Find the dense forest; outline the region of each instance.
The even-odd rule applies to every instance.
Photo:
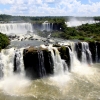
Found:
[[[83,21],[92,19],[96,21],[100,21],[100,16],[96,17],[80,17],[66,16],[15,16],[2,14],[0,16],[0,21],[8,22],[11,21],[19,21],[32,22],[43,22],[47,20],[50,22],[52,22],[53,21],[54,23],[54,19],[57,19],[62,18],[66,20],[64,21],[69,21],[67,20],[72,19],[81,20],[79,21],[83,20]]]
[[[65,29],[63,25],[63,30],[59,32],[52,32],[53,34],[52,35],[53,37],[57,37],[66,39],[75,40],[76,39],[84,41],[100,41],[100,23],[97,23],[93,24],[84,24],[80,26],[76,27],[66,27]]]
[[[7,47],[10,43],[10,41],[8,37],[4,34],[0,33],[0,52],[2,48],[3,49]]]
[[[69,21],[67,20],[75,18],[77,20],[81,20],[79,21],[84,20],[82,21],[93,19],[95,21],[100,21],[100,16],[96,17],[97,16],[93,17],[81,17],[65,16],[41,16],[43,17],[39,16],[35,17],[31,16],[18,16],[4,15],[0,15],[0,20],[2,24],[2,22],[17,21],[22,22],[22,21],[34,23],[43,23],[44,21],[48,21],[50,23],[55,23],[53,24],[57,25],[58,29],[56,30],[52,30],[52,32],[41,31],[43,32],[38,31],[38,34],[42,36],[46,36],[51,33],[53,34],[50,36],[55,37],[67,39],[73,40],[74,39],[78,39],[84,41],[100,41],[100,23],[98,22],[99,23],[89,24],[84,24],[80,26],[76,27],[67,27],[67,24],[66,26],[65,21]],[[0,45],[2,49],[5,45],[7,44],[3,44],[4,46],[2,46]],[[1,44],[1,39],[0,42]]]

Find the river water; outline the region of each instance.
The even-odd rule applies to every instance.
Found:
[[[46,77],[45,77],[41,79],[31,80],[25,77],[24,72],[23,70],[20,74],[14,74],[13,71],[13,61],[14,57],[13,56],[16,48],[19,48],[31,46],[38,46],[45,43],[40,39],[39,41],[35,40],[17,41],[19,40],[11,42],[10,46],[7,48],[10,48],[15,47],[12,49],[2,51],[3,56],[3,60],[1,56],[1,62],[2,60],[1,65],[3,63],[5,66],[4,70],[5,76],[4,78],[0,80],[0,100],[100,100],[100,64],[98,63],[89,65],[82,63],[77,62],[77,60],[74,61],[74,64],[70,65],[72,66],[72,70],[70,73],[68,72],[61,74],[63,73],[59,73],[59,74]],[[9,32],[7,32],[8,34],[16,30],[20,30],[15,32],[28,33],[26,32],[28,31],[33,32],[31,24],[27,24],[23,23],[25,24],[20,24],[18,28],[16,25],[3,24],[5,28],[4,29],[2,32],[6,32],[7,31],[7,27],[8,25],[14,27],[12,31],[10,26],[9,28]],[[55,38],[55,42],[59,42],[64,40],[56,39]],[[23,37],[27,37],[26,35]],[[23,67],[23,64],[22,65],[21,67]],[[21,25],[22,27],[20,27]],[[24,32],[22,31],[24,30]],[[21,68],[23,69],[25,68]],[[23,30],[22,29],[23,27]],[[22,61],[22,58],[21,59]]]
[[[6,76],[2,79],[0,81],[0,100],[100,100],[100,63],[93,64],[89,65],[87,64],[81,63],[75,58],[74,64],[72,64],[72,71],[70,72],[56,74],[51,76],[45,77],[41,79],[31,80],[25,77],[24,72],[24,71],[19,74],[16,74],[12,73],[13,66],[12,68],[13,55],[14,49],[12,48],[8,50],[5,50],[1,53],[5,54],[3,62],[5,62],[6,69],[5,74]],[[43,42],[35,40],[33,41],[15,41],[11,43],[11,47],[15,47],[14,46],[18,48],[26,46],[24,47],[26,47],[30,45],[33,46],[38,46],[42,44],[43,44]],[[11,71],[10,75],[7,74],[9,74],[9,70]],[[24,65],[20,66],[23,67],[23,66]],[[21,51],[23,51],[22,49]],[[10,61],[11,59],[12,61]],[[7,65],[8,64],[10,65]],[[10,67],[7,67],[8,66]]]
[[[100,100],[100,64],[97,63],[90,66],[89,65],[75,66],[74,68],[74,65],[71,73],[66,72],[68,73],[65,74],[52,76],[41,78],[43,79],[31,80],[30,80],[24,77],[24,75],[20,76],[21,75],[13,75],[9,77],[5,77],[7,78],[1,80],[0,83],[0,100]]]

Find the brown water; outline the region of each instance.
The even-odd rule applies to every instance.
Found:
[[[14,76],[6,78],[0,81],[0,100],[100,100],[100,64],[94,64],[91,66],[81,66],[73,68],[72,72],[64,75],[60,75],[48,77],[42,79],[32,80],[27,79],[23,77],[18,76]]]

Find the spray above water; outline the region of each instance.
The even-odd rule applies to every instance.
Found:
[[[8,23],[6,24],[0,24],[0,32],[3,33],[4,33],[8,35],[19,35],[17,34],[21,35],[19,34],[25,34],[31,32],[33,32],[33,28],[31,23]]]
[[[20,93],[22,90],[22,89],[27,87],[28,85],[29,87],[30,82],[25,76],[23,61],[23,49],[25,48],[20,48],[20,51],[19,49],[11,48],[9,49],[5,49],[1,51],[0,56],[0,67],[2,67],[3,78],[0,80],[0,90],[7,94],[12,95],[20,95]],[[15,60],[16,66],[16,68],[14,68],[14,60]],[[16,56],[16,61],[15,59],[14,56],[15,58]],[[16,73],[13,72],[16,71]]]
[[[38,49],[36,52],[37,54],[36,58],[37,57],[38,62],[36,65],[41,69],[38,69],[40,75],[42,79],[32,80],[27,79],[25,75],[25,73],[23,61],[23,50],[24,48],[15,49],[13,48],[2,50],[2,52],[0,54],[0,62],[1,70],[3,71],[4,75],[4,76],[0,82],[0,90],[6,94],[17,96],[28,96],[32,95],[36,96],[36,98],[44,97],[48,96],[48,95],[52,97],[54,95],[51,95],[54,90],[55,94],[58,93],[57,96],[54,97],[58,99],[59,93],[64,95],[62,96],[60,95],[63,99],[63,96],[67,97],[66,96],[67,93],[71,93],[75,93],[72,90],[75,88],[79,92],[77,89],[78,88],[78,82],[79,80],[85,84],[86,85],[87,85],[89,81],[93,86],[93,82],[97,83],[99,79],[99,77],[96,81],[94,78],[91,78],[95,75],[97,77],[96,75],[97,71],[92,65],[92,56],[88,43],[84,42],[77,43],[77,45],[81,45],[81,50],[79,47],[81,54],[80,52],[81,56],[79,61],[78,57],[78,53],[76,49],[75,50],[76,43],[72,42],[66,43],[65,50],[68,50],[70,59],[70,63],[71,70],[72,71],[68,72],[69,67],[67,63],[66,62],[66,58],[65,60],[61,58],[60,50],[59,52],[59,47],[54,47],[50,45],[48,46],[41,45],[43,46],[39,47],[43,49],[41,50]],[[46,53],[50,52],[48,56],[46,56],[49,60],[48,62],[53,66],[54,65],[54,74],[47,77],[45,77],[47,72],[46,71],[44,62],[46,61],[45,58],[44,54],[42,50],[45,50],[46,48]],[[51,60],[50,58],[51,56],[54,64],[52,64],[51,64]],[[14,73],[14,68],[16,65],[15,72],[17,73]],[[32,61],[33,62],[34,62],[33,58]],[[31,66],[29,62],[29,66]],[[28,53],[27,49],[26,52]],[[33,52],[32,55],[34,55]],[[30,49],[32,49],[31,47]],[[15,62],[15,66],[14,64]],[[89,65],[90,63],[90,67]],[[80,87],[80,83],[79,85]],[[64,70],[65,69],[67,70]],[[83,90],[83,87],[82,88]]]
[[[92,19],[86,20],[82,19],[84,20],[77,20],[76,18],[72,18],[71,20],[70,18],[68,22],[65,22],[65,24],[69,27],[75,27],[79,26],[83,24],[87,24],[88,23],[89,24],[98,23],[98,20],[97,22]]]

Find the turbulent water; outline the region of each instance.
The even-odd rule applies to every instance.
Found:
[[[11,76],[0,81],[0,100],[36,100],[99,100],[100,98],[100,64],[95,64],[92,66],[85,66],[87,65],[81,66],[76,66],[74,70],[70,73],[69,73],[62,75],[47,77],[42,79],[32,80],[27,79],[23,76],[15,75]]]
[[[4,76],[0,80],[0,100],[100,100],[100,64],[98,63],[93,64],[92,62],[91,53],[89,49],[88,43],[84,42],[80,43],[82,44],[82,59],[79,61],[76,55],[78,53],[74,50],[75,44],[74,42],[59,43],[62,45],[66,45],[67,49],[68,47],[71,63],[71,72],[68,72],[68,67],[64,60],[62,59],[61,58],[57,48],[51,46],[47,47],[48,49],[51,53],[54,63],[54,74],[50,76],[46,77],[44,77],[41,79],[32,80],[28,79],[25,75],[23,60],[23,48],[29,46],[29,44],[32,46],[38,46],[41,44],[43,44],[43,42],[35,40],[28,40],[30,41],[24,40],[26,41],[13,41],[10,46],[9,49],[2,50],[0,54],[0,77]],[[25,27],[25,24],[21,24],[20,28],[13,24],[12,26],[12,24],[8,26],[6,25],[2,26],[0,25],[2,27],[0,30],[7,32],[9,35],[9,31],[11,33],[10,29],[14,30],[13,29],[14,27],[18,30],[20,30],[22,26],[24,30],[25,28],[25,32],[30,31],[32,27],[28,23]],[[43,56],[43,52],[40,51],[38,52],[39,66],[42,66],[42,69],[44,65],[43,64],[44,60]],[[16,55],[16,59],[15,62],[18,67],[18,69],[16,69],[18,73],[14,73],[14,58]],[[89,64],[87,61],[86,58],[86,51],[89,56],[88,57]],[[45,76],[45,69],[43,69],[43,76]],[[98,60],[98,56],[96,52],[96,61]],[[63,69],[64,66],[67,70],[65,72]],[[71,50],[70,48],[68,45],[72,46],[71,47]],[[29,30],[27,27],[29,27],[30,26]],[[97,48],[96,51],[97,53]],[[55,51],[55,55],[54,53]]]
[[[75,54],[72,54],[71,50],[69,54],[74,56],[73,59],[71,66],[71,72],[68,72],[64,73],[62,68],[64,61],[60,58],[59,53],[56,48],[53,47],[49,47],[49,50],[51,50],[53,59],[55,62],[54,61],[55,74],[51,76],[42,78],[43,79],[31,80],[25,77],[24,71],[23,58],[23,54],[22,52],[24,48],[20,48],[20,49],[16,51],[16,49],[12,48],[6,50],[2,50],[1,54],[0,55],[0,63],[3,69],[4,75],[3,79],[0,80],[0,100],[42,100],[99,100],[100,98],[100,64],[92,64],[90,65],[85,62],[86,63],[82,63],[76,58],[75,58]],[[19,63],[20,72],[17,74],[13,72],[13,64],[14,54],[17,54]],[[43,59],[42,51],[41,53],[40,51],[38,55],[40,60]],[[52,48],[55,50],[56,55],[54,57],[53,51],[52,53]],[[40,62],[40,64],[42,64],[41,61]],[[20,54],[21,56],[18,55]],[[71,45],[73,45],[72,43]],[[87,49],[88,51],[88,48]],[[67,68],[67,65],[66,66]]]

